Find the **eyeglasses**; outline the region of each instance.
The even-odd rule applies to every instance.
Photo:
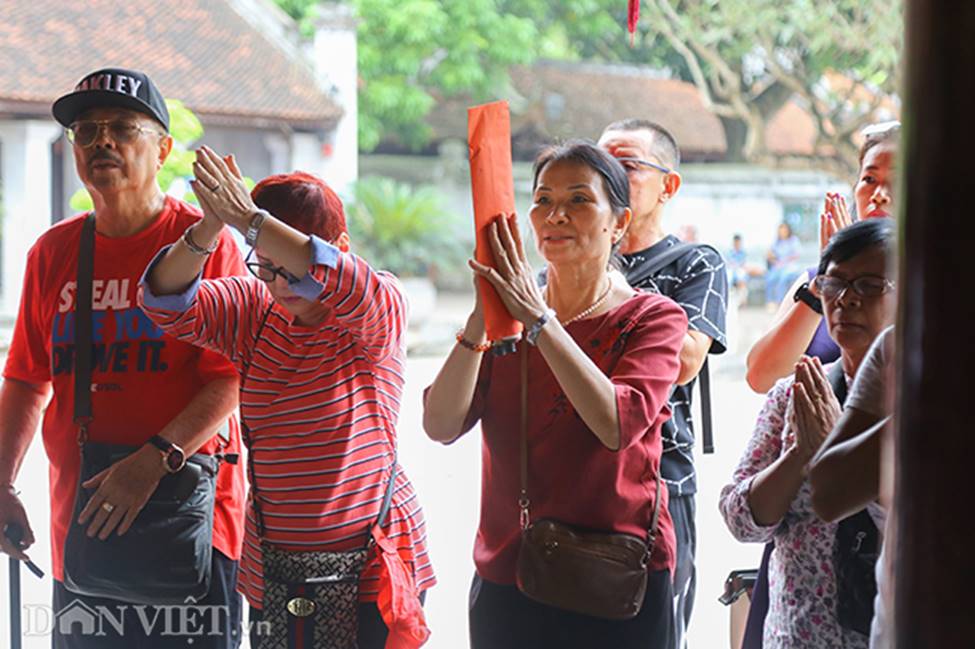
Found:
[[[866,141],[870,141],[884,139],[893,134],[899,132],[901,125],[900,121],[892,120],[868,125],[861,130],[861,134]]]
[[[257,261],[251,261],[255,249],[251,249],[245,260],[245,265],[250,272],[259,279],[267,283],[271,283],[279,276],[283,277],[288,283],[293,284],[301,281],[281,266],[276,267],[269,263]]]
[[[883,277],[871,275],[864,275],[850,281],[835,276],[819,275],[814,279],[814,284],[823,299],[831,301],[838,299],[850,287],[859,297],[868,298],[877,297],[895,289],[895,283]]]
[[[666,167],[649,161],[633,157],[620,157],[616,160],[620,162],[628,173],[639,170],[641,166],[654,169],[666,174],[672,173],[672,169]]]
[[[82,120],[72,123],[67,130],[67,138],[73,143],[83,148],[91,146],[97,139],[102,129],[106,129],[111,139],[117,144],[127,144],[135,140],[140,133],[154,133],[161,136],[162,134],[158,129],[142,126],[134,122],[119,120]]]

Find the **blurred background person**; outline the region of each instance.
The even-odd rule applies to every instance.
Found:
[[[766,255],[768,271],[766,275],[766,303],[772,310],[780,302],[788,287],[799,272],[797,264],[800,254],[800,244],[799,240],[788,223],[783,222],[778,225],[775,240]]]

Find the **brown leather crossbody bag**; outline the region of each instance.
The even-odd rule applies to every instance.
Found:
[[[523,347],[521,354],[521,486],[519,503],[522,538],[517,561],[516,580],[518,589],[530,599],[552,606],[578,613],[613,620],[626,620],[638,615],[645,599],[650,559],[655,542],[660,509],[661,476],[657,473],[654,511],[646,540],[631,534],[587,530],[551,519],[531,521],[528,491],[527,397],[528,361],[527,349]]]

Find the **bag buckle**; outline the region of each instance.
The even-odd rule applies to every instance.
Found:
[[[288,611],[293,617],[304,618],[314,614],[317,608],[316,602],[303,597],[295,597],[288,601],[286,606]]]
[[[526,530],[530,524],[530,500],[525,496],[519,497],[518,503],[520,510],[520,524],[522,530]]]
[[[79,447],[84,447],[89,438],[88,429],[89,425],[92,421],[92,417],[76,420],[78,427],[77,443]]]

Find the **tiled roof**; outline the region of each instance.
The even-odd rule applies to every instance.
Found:
[[[72,2],[61,0],[1,0],[0,7],[0,101],[7,112],[48,113],[52,101],[72,88],[86,73],[101,67],[120,66],[146,71],[166,97],[180,99],[199,114],[229,122],[273,124],[283,122],[310,129],[325,128],[335,123],[343,112],[316,81],[314,71],[305,60],[265,35],[232,6],[232,0],[181,0],[172,3],[155,0],[87,0]]]
[[[512,89],[505,98],[511,102],[513,135],[516,157],[532,158],[539,145],[570,137],[598,138],[603,128],[611,122],[629,117],[637,117],[659,122],[675,134],[685,160],[722,160],[728,148],[720,119],[706,108],[696,87],[691,83],[661,77],[651,70],[641,67],[568,63],[542,62],[531,66],[515,68],[512,72]],[[771,150],[778,156],[813,156],[816,133],[812,117],[794,101],[790,101],[767,124],[766,137]],[[472,103],[468,98],[440,103],[429,118],[437,139],[452,137],[466,138],[466,107]]]

